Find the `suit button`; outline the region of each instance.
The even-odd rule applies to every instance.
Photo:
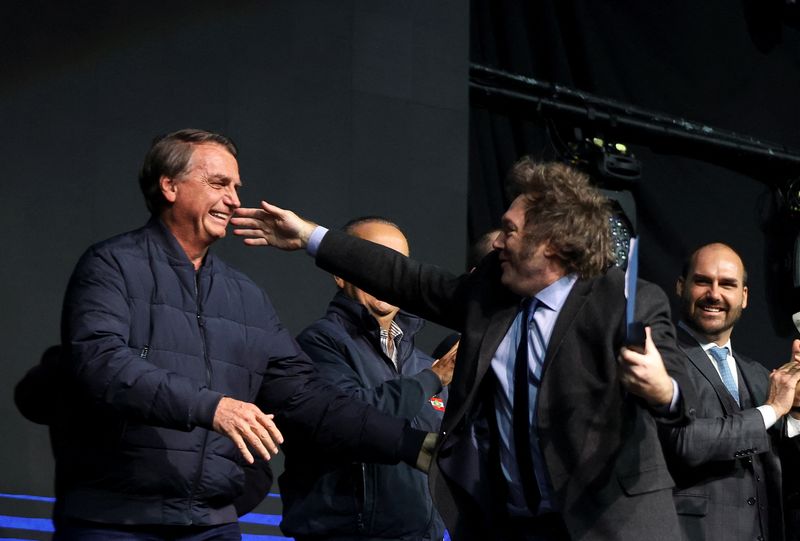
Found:
[[[752,506],[753,505],[756,503],[756,499],[752,497],[751,497],[747,499],[747,504]]]

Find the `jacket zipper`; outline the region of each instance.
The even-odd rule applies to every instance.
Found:
[[[361,479],[361,497],[359,503],[359,509],[357,515],[357,528],[359,532],[363,533],[366,529],[364,522],[364,513],[366,509],[366,498],[367,494],[366,477],[367,479],[366,470],[366,463],[360,463]]]
[[[194,288],[196,304],[196,318],[201,339],[200,343],[206,370],[206,384],[210,389],[211,385],[212,371],[206,348],[206,337],[204,323],[202,315],[202,309],[199,290],[199,285],[200,273],[196,270]],[[204,469],[205,455],[209,435],[208,431],[204,431],[203,439],[197,473],[190,495],[188,513],[189,511],[189,524],[193,523],[192,518],[192,509],[194,502],[197,489],[201,481]]]

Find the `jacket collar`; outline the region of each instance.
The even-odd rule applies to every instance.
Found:
[[[492,316],[486,333],[480,347],[478,377],[482,378],[488,369],[494,354],[507,333],[517,314],[523,298],[518,296],[510,297],[508,302]],[[578,278],[567,295],[561,307],[549,341],[546,355],[545,364],[551,359],[562,343],[567,332],[581,308],[585,302],[593,284],[592,280],[583,280]]]
[[[380,330],[377,320],[372,316],[362,304],[346,295],[343,291],[338,291],[333,298],[328,307],[328,313],[337,315],[343,322],[350,333],[366,331],[377,336]],[[424,320],[401,310],[395,317],[394,321],[403,330],[403,340],[411,339],[424,325]]]
[[[193,266],[187,255],[175,237],[172,233],[158,216],[151,216],[144,229],[150,238],[154,239],[164,252],[172,265],[188,265]],[[207,252],[199,271],[207,271],[213,268],[216,259],[209,248]]]

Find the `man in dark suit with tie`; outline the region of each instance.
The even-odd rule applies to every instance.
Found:
[[[657,286],[639,281],[635,317],[648,326],[646,346],[636,350],[623,347],[626,334],[624,274],[612,265],[608,203],[582,174],[560,163],[537,164],[526,157],[514,165],[509,178],[514,197],[492,251],[473,272],[456,277],[432,265],[424,265],[371,244],[300,219],[293,213],[262,202],[262,209],[243,209],[233,221],[246,243],[290,249],[308,248],[319,266],[411,312],[462,332],[450,399],[440,433],[425,440],[433,453],[429,475],[433,496],[454,540],[521,539],[554,540],[679,540],[677,517],[671,497],[672,482],[657,437],[656,422],[681,422],[679,389],[663,367],[678,359],[666,296]],[[419,464],[424,467],[426,455],[422,452]]]
[[[698,397],[690,414],[694,421],[684,426],[662,426],[660,431],[670,470],[676,482],[674,498],[684,539],[693,541],[778,540],[783,539],[781,504],[781,468],[777,453],[780,446],[788,447],[785,436],[797,434],[796,426],[784,426],[784,415],[790,424],[799,423],[786,415],[792,407],[800,372],[796,362],[788,363],[772,374],[762,365],[746,357],[731,346],[731,333],[748,302],[747,277],[743,262],[736,252],[724,244],[715,243],[701,247],[691,255],[677,283],[677,293],[681,300],[681,320],[678,326],[678,344],[685,355],[687,369]],[[798,351],[798,342],[794,341],[793,354]]]

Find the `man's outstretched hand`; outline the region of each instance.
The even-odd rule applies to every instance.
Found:
[[[283,209],[262,201],[261,208],[240,208],[236,210],[231,222],[235,228],[232,233],[244,237],[244,243],[253,246],[273,246],[285,250],[297,250],[305,247],[311,234],[317,226],[312,222],[302,219],[292,211]]]
[[[214,414],[213,425],[213,430],[231,439],[247,462],[252,464],[254,460],[250,450],[251,448],[267,461],[278,452],[278,444],[283,443],[283,437],[274,422],[273,415],[266,414],[253,404],[237,400],[224,396],[220,401]]]

